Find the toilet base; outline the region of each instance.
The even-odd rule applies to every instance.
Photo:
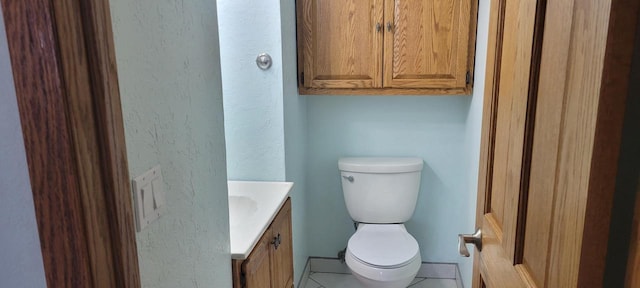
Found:
[[[357,260],[350,252],[347,247],[346,257],[345,258],[347,266],[351,269],[353,275],[364,287],[373,288],[406,288],[414,279],[420,268],[421,262],[421,258],[419,254],[412,260],[412,262],[403,267],[388,269],[378,268],[366,265]]]
[[[363,287],[372,288],[407,288],[412,281],[413,281],[415,277],[407,280],[396,281],[390,282],[384,282],[372,280],[362,276],[356,273],[351,274],[358,280]]]

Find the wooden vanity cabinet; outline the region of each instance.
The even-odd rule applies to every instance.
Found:
[[[285,203],[276,216],[270,225],[247,258],[242,260],[232,260],[233,288],[293,288],[293,256],[291,218],[291,206],[290,199],[287,199]]]
[[[298,0],[298,61],[300,94],[470,94],[472,85],[477,11],[477,0]]]

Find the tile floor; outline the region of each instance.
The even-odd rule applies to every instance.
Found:
[[[305,288],[358,288],[362,287],[357,281],[355,277],[350,274],[324,273],[310,272]],[[416,278],[409,287],[412,288],[457,288],[455,279],[449,279]]]

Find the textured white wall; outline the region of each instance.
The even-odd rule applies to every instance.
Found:
[[[161,164],[165,183],[167,207],[166,213],[137,235],[138,252],[143,287],[231,287],[231,273],[229,243],[228,204],[221,78],[216,5],[216,0],[168,1],[146,0],[111,0],[111,6],[129,163],[131,177],[138,175],[157,164]]]
[[[43,262],[42,258],[28,169],[12,73],[2,12],[0,6],[0,287],[46,287]]]

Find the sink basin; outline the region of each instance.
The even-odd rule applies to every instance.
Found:
[[[293,184],[292,182],[270,182],[248,181],[228,181],[230,237],[231,255],[232,259],[246,259],[256,244],[268,227],[288,197]]]
[[[233,212],[234,217],[230,217],[230,226],[235,228],[240,226],[248,222],[254,216],[257,211],[257,207],[258,203],[253,199],[249,197],[245,196],[229,196],[229,210]]]

